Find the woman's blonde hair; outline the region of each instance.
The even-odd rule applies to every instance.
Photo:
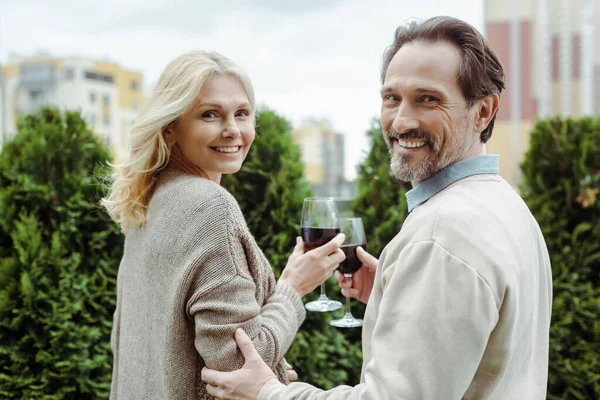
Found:
[[[255,109],[254,89],[248,76],[238,65],[217,52],[192,51],[175,58],[165,68],[147,104],[137,119],[130,132],[130,153],[128,159],[119,164],[113,165],[112,182],[107,196],[101,200],[101,204],[105,207],[109,214],[125,234],[133,226],[141,227],[145,224],[147,207],[155,187],[158,172],[168,164],[171,150],[164,138],[163,133],[166,128],[189,110],[193,106],[202,87],[206,81],[217,75],[225,75],[235,77],[245,90],[252,109]]]

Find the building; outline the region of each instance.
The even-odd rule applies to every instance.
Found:
[[[557,115],[579,117],[600,113],[600,3],[593,0],[485,0],[485,35],[503,64],[507,78],[507,88],[502,96],[492,137],[487,146],[487,152],[500,154],[500,174],[515,187],[519,185],[519,165],[529,145],[529,134],[536,120]]]
[[[15,134],[18,116],[36,112],[39,107],[45,105],[57,106],[62,110],[79,110],[90,126],[111,148],[116,159],[124,157],[127,153],[128,133],[143,102],[143,76],[140,72],[127,70],[114,63],[77,58],[55,58],[46,54],[39,54],[29,57],[11,56],[5,66],[0,69],[4,79],[0,79],[0,128],[6,140]]]
[[[310,119],[305,121],[297,128],[292,131],[293,140],[300,147],[305,168],[305,175],[317,196],[330,196],[342,199],[352,199],[356,193],[355,184],[346,180],[344,175],[345,163],[345,148],[344,135],[335,131],[328,121]]]

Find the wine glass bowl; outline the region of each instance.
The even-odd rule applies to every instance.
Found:
[[[341,233],[344,233],[346,237],[341,247],[341,249],[346,256],[345,260],[339,266],[338,271],[344,275],[344,277],[349,278],[362,267],[362,263],[357,255],[357,250],[359,246],[366,250],[366,236],[361,218],[339,218],[338,221]],[[346,297],[346,309],[345,314],[341,319],[333,320],[329,323],[333,326],[343,328],[358,327],[362,326],[363,321],[354,317],[351,311],[350,298]]]
[[[312,197],[304,200],[301,224],[301,232],[305,250],[309,251],[325,244],[335,237],[340,231],[338,221],[338,213],[334,198],[328,197]],[[325,289],[325,282],[321,286],[321,294],[319,298],[306,304],[305,308],[310,311],[319,312],[324,312],[333,311],[341,308],[342,304],[338,301],[332,300],[327,297]]]

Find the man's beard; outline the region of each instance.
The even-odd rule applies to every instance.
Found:
[[[393,176],[402,181],[407,182],[420,182],[429,178],[456,161],[463,156],[466,151],[463,144],[467,133],[465,128],[462,123],[458,130],[444,143],[444,152],[439,142],[435,140],[431,134],[423,129],[415,130],[400,134],[391,127],[384,135],[385,141],[391,156],[390,167]],[[391,139],[398,139],[402,140],[415,139],[423,140],[427,143],[423,146],[429,146],[429,154],[417,164],[411,164],[411,160],[413,156],[405,154],[399,154],[393,150],[393,143]]]

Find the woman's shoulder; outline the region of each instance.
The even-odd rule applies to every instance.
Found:
[[[227,190],[218,184],[207,179],[187,174],[183,172],[173,169],[168,169],[161,172],[158,177],[157,186],[153,197],[165,197],[182,200],[188,200],[195,204],[203,203],[220,204],[228,204],[232,202],[236,203],[235,199],[231,195]]]
[[[215,182],[199,177],[190,175],[177,170],[169,169],[164,171],[159,175],[157,186],[149,205],[149,213],[166,213],[172,216],[181,215],[187,220],[211,219],[213,224],[225,224],[229,221],[244,221],[239,205],[233,196],[224,188]]]

